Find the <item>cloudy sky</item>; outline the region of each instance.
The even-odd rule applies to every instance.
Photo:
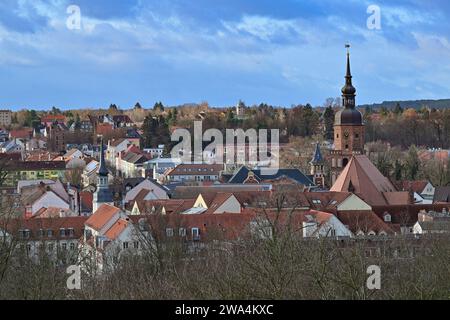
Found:
[[[352,70],[360,104],[402,99],[427,99],[450,98],[450,3],[446,0],[382,0],[378,1],[352,0],[137,0],[0,0],[0,108],[28,108],[43,109],[53,106],[69,108],[106,106],[113,102],[126,109],[138,101],[144,106],[152,106],[158,99],[169,105],[206,101],[215,106],[234,105],[240,98],[248,104],[265,103],[288,106],[301,103],[322,104],[327,97],[338,97],[345,70],[345,42],[352,43]],[[381,31],[367,28],[368,7],[375,4],[381,9]],[[81,11],[81,30],[67,28],[68,5],[78,5]]]

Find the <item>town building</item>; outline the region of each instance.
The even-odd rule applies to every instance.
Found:
[[[166,178],[168,182],[213,182],[219,180],[221,173],[223,170],[223,165],[217,164],[181,164],[176,167],[165,174]]]
[[[331,186],[335,183],[339,175],[349,162],[352,156],[364,154],[365,129],[363,124],[361,112],[356,109],[355,98],[356,90],[352,83],[352,78],[350,64],[350,53],[347,51],[347,72],[345,78],[346,79],[344,87],[342,89],[342,102],[344,108],[338,111],[335,116],[334,131],[334,149],[330,151],[331,167]]]
[[[12,121],[12,114],[11,110],[0,110],[0,126],[3,127],[8,127],[11,125]]]
[[[8,186],[16,186],[19,180],[32,180],[49,179],[54,180],[61,179],[65,180],[66,165],[65,161],[16,161],[14,162],[10,161],[5,165],[4,169],[7,173],[3,183]]]

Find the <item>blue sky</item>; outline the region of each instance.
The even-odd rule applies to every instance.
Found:
[[[345,63],[345,42],[352,43],[352,68],[359,104],[401,99],[429,99],[450,98],[450,3],[445,0],[388,0],[376,1],[354,0],[341,1],[331,0],[111,0],[1,0],[0,5],[0,108],[27,108],[44,109],[53,106],[64,108],[99,107],[115,103],[126,109],[138,102],[147,107],[160,100],[169,105],[207,101],[213,106],[234,105],[240,98],[248,104],[267,103],[287,106],[302,103],[322,105],[327,97],[337,97],[344,81]],[[81,30],[70,30],[66,27],[67,7],[73,4],[81,8]],[[366,23],[369,15],[367,7],[374,4],[381,9],[381,30],[368,30]]]

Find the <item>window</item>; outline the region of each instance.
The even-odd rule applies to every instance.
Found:
[[[359,138],[359,134],[357,133],[355,133],[355,138]]]
[[[169,237],[173,237],[173,229],[171,228],[166,228],[166,236]]]
[[[65,237],[66,235],[66,230],[63,228],[61,228],[60,231],[60,235],[61,237]]]
[[[128,249],[129,245],[128,242],[123,242],[123,249]]]
[[[194,240],[199,240],[200,238],[200,229],[198,228],[192,228],[191,232],[192,232],[193,241]]]
[[[62,250],[67,250],[67,243],[62,243],[61,246]]]
[[[313,204],[321,204],[321,200],[314,199],[312,200]]]
[[[70,250],[73,250],[71,251],[75,250],[75,243],[70,243]]]
[[[31,231],[29,229],[25,229],[23,230],[19,230],[19,234],[22,239],[26,239],[30,238],[31,234]]]
[[[28,255],[31,251],[31,245],[29,244],[27,244],[26,248]]]
[[[47,231],[47,237],[52,237],[53,235],[53,230],[49,229]]]
[[[67,228],[68,236],[74,236],[74,229],[73,228],[69,228],[68,230]]]
[[[387,213],[384,215],[384,221],[387,222],[391,222],[391,215]]]
[[[44,235],[45,234],[43,229],[39,229],[38,235],[40,236],[38,237],[43,237]]]
[[[181,237],[185,237],[186,235],[186,229],[184,228],[180,228],[179,231],[179,236]]]
[[[48,243],[48,251],[53,251],[54,250],[54,246],[51,242],[49,245]]]
[[[137,241],[134,242],[134,247],[135,249],[139,249],[139,242]]]

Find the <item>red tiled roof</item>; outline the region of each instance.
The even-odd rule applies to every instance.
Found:
[[[12,138],[25,139],[30,139],[33,133],[33,129],[29,128],[25,128],[27,129],[13,130],[12,129],[9,133],[9,136]]]
[[[381,173],[365,155],[354,155],[351,159],[338,178],[330,190],[332,191],[345,192],[351,191],[353,187],[353,192],[359,195],[371,205],[381,205],[392,204],[388,201],[392,198],[397,203],[398,197],[394,196],[386,198],[385,193],[395,192],[396,190],[392,183],[385,177]]]
[[[63,115],[46,115],[41,118],[41,123],[46,123],[58,121],[64,122],[66,121],[66,117]]]
[[[113,132],[113,126],[112,124],[104,123],[98,123],[96,129],[96,134],[99,135],[104,135]]]
[[[427,180],[413,181],[409,181],[406,180],[402,181],[402,190],[407,191],[413,191],[419,194],[423,191],[428,183],[428,181]]]
[[[65,239],[79,239],[83,234],[84,224],[87,218],[85,217],[67,217],[63,218],[53,218],[31,219],[12,219],[4,223],[0,219],[0,227],[6,226],[7,231],[11,234],[18,235],[18,231],[27,229],[31,231],[31,235],[30,239],[58,240]],[[73,227],[74,231],[74,235],[70,235],[66,233],[64,237],[60,235],[59,230],[62,229],[68,229]],[[47,230],[52,230],[54,234],[50,237],[48,237]],[[42,237],[38,234],[40,229],[45,231]]]
[[[118,208],[108,204],[102,204],[93,214],[86,222],[86,225],[98,231],[102,229],[107,222],[120,212],[120,208]]]
[[[395,233],[393,229],[388,225],[381,220],[373,211],[341,211],[337,213],[337,218],[352,231],[352,233],[356,235],[360,230],[366,234],[372,231],[378,234],[383,231],[387,234],[390,235]]]
[[[124,219],[120,219],[113,224],[113,225],[105,234],[106,237],[111,240],[115,240],[127,227],[128,225],[128,221]]]

